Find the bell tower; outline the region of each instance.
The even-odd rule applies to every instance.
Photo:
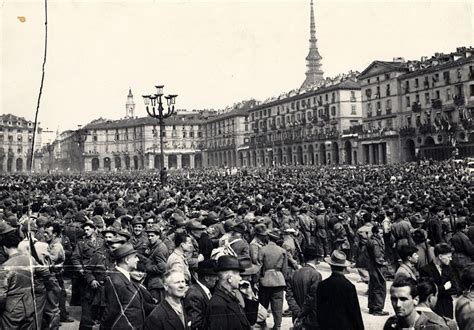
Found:
[[[129,89],[129,93],[127,97],[126,108],[126,114],[125,118],[133,118],[134,116],[135,104],[133,99],[133,95],[131,91],[131,89]]]

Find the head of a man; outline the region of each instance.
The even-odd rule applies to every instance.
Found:
[[[440,265],[447,266],[449,265],[452,259],[452,250],[450,246],[448,244],[444,243],[440,243],[435,246],[434,251],[435,256],[437,259]]]
[[[402,277],[394,281],[390,289],[390,297],[393,308],[398,319],[407,319],[413,316],[416,312],[415,308],[419,300],[417,286],[416,281],[411,278],[406,278]]]
[[[111,244],[110,243],[116,236],[115,232],[107,231],[103,233],[104,239],[107,244]]]
[[[404,263],[408,263],[408,262],[413,265],[416,265],[418,262],[419,256],[417,252],[417,248],[413,246],[408,245],[404,245],[400,247],[399,252],[400,257]]]
[[[148,229],[153,227],[155,223],[154,219],[152,218],[150,218],[146,220],[146,228]]]
[[[218,273],[219,283],[224,287],[231,291],[239,289],[239,285],[242,279],[241,276],[240,271],[236,270],[224,270],[226,271],[221,271]]]
[[[160,237],[158,232],[154,231],[150,231],[146,233],[149,241],[151,245],[153,245],[158,241]]]
[[[143,224],[139,223],[140,224],[134,224],[133,227],[133,232],[135,236],[140,236],[142,233],[144,229],[144,228]]]
[[[45,225],[45,237],[47,242],[49,243],[54,239],[60,237],[61,233],[61,225],[60,227],[59,223],[54,223],[50,222]]]
[[[117,265],[126,270],[130,272],[137,269],[137,264],[138,266],[139,259],[136,252],[134,252],[117,260]]]
[[[176,270],[171,270],[164,274],[164,281],[163,285],[167,295],[174,299],[180,299],[184,298],[187,290],[187,286],[184,273],[180,271]]]
[[[191,237],[190,237],[184,232],[180,232],[175,234],[175,238],[174,241],[176,248],[180,248],[185,252],[192,252],[194,248],[193,245]]]
[[[417,287],[419,298],[419,303],[421,304],[422,303],[429,307],[429,308],[434,309],[436,305],[438,298],[438,290],[437,286],[432,278],[426,278],[427,277],[420,279],[420,280]]]
[[[95,227],[91,225],[88,224],[83,226],[83,229],[85,233],[86,237],[90,238],[91,237],[94,235],[95,235],[96,231]]]

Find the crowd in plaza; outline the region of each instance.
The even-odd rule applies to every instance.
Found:
[[[0,329],[58,329],[62,323],[73,321],[68,312],[69,306],[81,306],[80,329],[207,329],[267,329],[271,313],[273,329],[281,329],[283,316],[291,318],[294,329],[365,329],[355,285],[347,278],[348,269],[357,269],[361,282],[367,283],[368,309],[370,314],[387,318],[384,329],[474,329],[474,230],[472,178],[462,163],[427,161],[384,166],[298,167],[229,170],[221,169],[181,170],[162,175],[152,172],[85,174],[40,174],[1,176],[0,182]],[[324,281],[318,267],[321,262],[329,265],[332,274]],[[395,315],[389,317],[384,305],[388,293]],[[72,280],[71,295],[66,294],[65,279]],[[387,288],[387,279],[394,282]]]

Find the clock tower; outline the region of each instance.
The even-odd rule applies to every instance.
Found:
[[[131,91],[131,89],[129,89],[129,93],[127,97],[126,108],[126,114],[125,118],[133,118],[134,116],[135,104],[133,99],[133,95]]]

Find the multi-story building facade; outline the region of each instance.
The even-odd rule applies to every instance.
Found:
[[[239,151],[247,148],[248,136],[250,130],[249,123],[249,111],[258,104],[255,100],[241,102],[228,109],[222,113],[208,118],[205,125],[205,137],[203,144],[205,147],[205,155],[208,166],[227,167],[239,167],[248,165],[244,161],[242,155]]]
[[[400,160],[405,161],[413,160],[415,157],[437,159],[445,159],[455,156],[465,157],[474,155],[474,125],[473,120],[474,110],[474,48],[459,48],[451,54],[435,54],[431,59],[423,58],[416,67],[410,66],[409,72],[399,77],[399,81],[403,94],[401,99],[400,120],[402,127],[400,138],[403,150]]]
[[[360,87],[357,81],[357,73],[352,72],[347,75],[342,75],[334,79],[327,79],[319,85],[310,90],[293,91],[278,98],[272,98],[249,110],[249,121],[251,125],[251,132],[248,139],[249,150],[241,151],[243,163],[250,166],[310,165],[323,164],[352,164],[358,157],[351,146],[341,148],[341,132],[360,125],[362,121],[361,96]]]
[[[34,126],[33,122],[11,114],[7,114],[3,115],[0,115],[0,173],[22,172],[29,170],[31,160],[31,151]],[[39,170],[41,165],[41,153],[37,152],[41,146],[41,137],[42,129],[37,126],[37,130],[35,140],[35,156],[33,162],[33,170]]]
[[[450,54],[436,54],[430,58],[424,57],[419,61],[409,61],[399,58],[391,62],[375,61],[360,74],[359,81],[362,91],[363,125],[358,131],[345,137],[357,143],[362,154],[361,163],[368,164],[382,164],[412,161],[418,158],[446,159],[452,156],[474,156],[473,116],[474,96],[474,48],[463,47]]]

